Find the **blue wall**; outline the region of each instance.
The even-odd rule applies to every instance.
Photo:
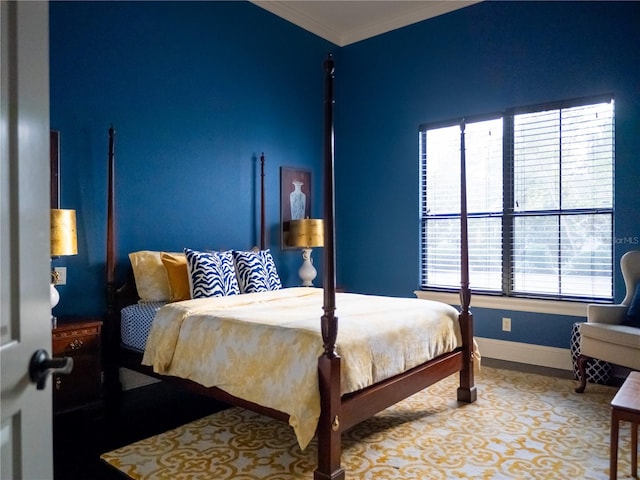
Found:
[[[61,299],[56,314],[103,312],[107,129],[112,122],[117,129],[118,257],[125,264],[127,253],[136,249],[241,248],[256,243],[256,157],[264,150],[267,156],[267,212],[270,244],[285,284],[296,284],[299,253],[279,249],[279,166],[309,167],[314,173],[314,215],[321,215],[322,105],[322,60],[330,49],[336,53],[336,150],[338,283],[353,291],[409,297],[419,285],[418,124],[519,106],[612,92],[616,102],[616,262],[626,250],[640,247],[627,241],[640,236],[640,164],[636,152],[640,151],[640,2],[485,2],[339,49],[247,2],[69,2],[51,2],[51,124],[62,136],[62,207],[78,209],[80,255],[55,261],[69,267],[69,285],[60,287]],[[475,309],[476,335],[567,348],[573,317],[513,312],[513,333],[500,332],[501,311]],[[620,275],[616,276],[616,300],[625,295]]]
[[[61,206],[78,210],[79,255],[55,260],[53,265],[68,266],[68,285],[58,287],[61,299],[55,314],[101,314],[104,310],[107,157],[108,129],[112,123],[116,130],[117,250],[119,264],[128,265],[127,253],[141,249],[161,250],[249,248],[259,242],[259,155],[265,151],[268,239],[285,285],[296,284],[301,258],[299,251],[280,251],[279,168],[284,165],[312,170],[313,215],[321,215],[321,193],[323,61],[333,45],[247,2],[52,2],[50,6],[51,127],[61,132]],[[313,254],[320,261],[321,251]]]
[[[419,284],[419,255],[418,124],[498,111],[508,108],[606,93],[615,94],[616,126],[615,234],[617,239],[616,262],[625,251],[639,247],[640,227],[640,161],[637,154],[640,142],[640,2],[485,2],[342,48],[337,70],[336,185],[338,264],[338,275],[349,290],[409,297]],[[476,332],[479,336],[568,348],[573,317],[474,309]],[[513,317],[513,332],[501,332],[501,316]],[[615,285],[616,299],[621,300],[625,291],[619,273]]]

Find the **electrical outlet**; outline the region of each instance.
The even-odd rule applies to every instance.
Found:
[[[512,331],[511,330],[511,318],[502,318],[502,330],[508,332]]]
[[[67,273],[67,268],[65,267],[55,267],[54,270],[57,273],[58,277],[56,284],[57,285],[66,285]]]

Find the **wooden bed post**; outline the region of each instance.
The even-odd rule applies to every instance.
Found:
[[[119,378],[118,354],[120,337],[118,317],[120,313],[117,307],[116,295],[115,240],[115,205],[114,152],[115,131],[112,124],[108,131],[109,138],[108,145],[108,172],[107,201],[107,235],[106,258],[106,314],[103,328],[106,346],[105,351],[105,395],[108,409],[118,408],[121,391],[121,386]]]
[[[112,316],[115,311],[115,296],[116,292],[115,279],[115,262],[114,209],[114,143],[115,131],[112,125],[108,131],[109,136],[108,149],[108,180],[107,195],[108,199],[107,204],[107,240],[106,263],[106,287],[107,315]]]
[[[260,157],[261,169],[261,185],[260,196],[261,194],[260,203],[260,250],[265,250],[265,168],[265,157],[263,152]]]
[[[341,402],[341,387],[340,382],[341,360],[335,351],[338,328],[338,320],[335,314],[335,243],[334,178],[333,83],[335,66],[331,53],[324,63],[325,72],[324,129],[324,276],[324,313],[321,318],[321,324],[324,352],[318,360],[319,385],[321,400],[321,413],[317,429],[318,443],[318,464],[314,474],[314,480],[344,480],[345,473],[341,466],[341,428],[340,424]]]
[[[463,356],[463,367],[460,373],[460,385],[457,391],[457,397],[459,401],[468,402],[474,402],[477,398],[477,393],[474,381],[473,352],[473,318],[470,308],[471,293],[469,286],[468,237],[467,219],[468,213],[467,209],[465,133],[465,122],[463,118],[460,125],[461,134],[461,154],[460,161],[461,175],[460,179],[461,193],[461,282],[460,297],[461,305],[460,322],[462,339],[464,347]]]

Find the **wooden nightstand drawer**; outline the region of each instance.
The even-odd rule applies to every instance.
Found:
[[[87,319],[86,321],[60,322],[52,332],[52,347],[53,355],[59,357],[73,357],[74,365],[73,371],[68,375],[53,375],[53,400],[54,412],[58,413],[90,405],[101,401],[102,386],[101,337],[101,321]]]
[[[100,337],[97,332],[97,331],[92,334],[85,333],[84,330],[80,332],[73,331],[67,332],[59,336],[54,333],[53,344],[53,355],[56,356],[64,355],[68,356],[82,353],[99,352],[100,348]]]

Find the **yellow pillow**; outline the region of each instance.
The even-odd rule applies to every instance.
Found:
[[[138,294],[141,302],[168,301],[170,297],[170,288],[166,270],[163,265],[160,258],[160,252],[144,250],[130,253],[129,258],[132,266]]]
[[[191,299],[187,262],[184,254],[177,254],[161,252],[160,258],[166,270],[169,282],[170,292],[170,301],[173,302]]]

